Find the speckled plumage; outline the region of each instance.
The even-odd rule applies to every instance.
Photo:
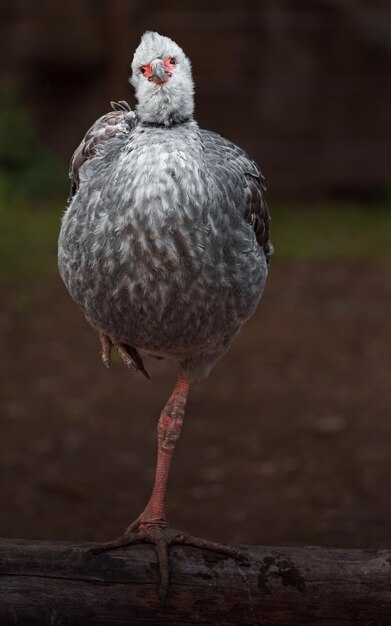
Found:
[[[183,374],[190,380],[205,376],[216,361],[227,349],[245,321],[254,312],[265,284],[270,246],[268,236],[268,211],[264,200],[262,177],[256,164],[238,147],[216,134],[199,129],[192,116],[193,93],[190,64],[178,46],[172,51],[171,40],[151,32],[144,36],[141,50],[136,51],[132,79],[139,101],[136,114],[122,105],[96,122],[74,156],[71,168],[74,195],[64,216],[59,241],[59,270],[70,294],[79,305],[92,326],[117,342],[128,344],[145,353],[177,359]],[[148,84],[136,73],[143,54],[148,62],[159,54],[159,46],[164,45],[178,60],[177,74],[163,88]],[[159,93],[164,100],[159,111]]]

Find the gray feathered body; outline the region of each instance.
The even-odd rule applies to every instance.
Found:
[[[59,242],[59,270],[70,294],[83,310],[90,323],[115,343],[158,356],[177,358],[184,375],[190,380],[206,375],[218,357],[224,353],[244,322],[254,311],[265,284],[270,246],[268,236],[268,213],[263,193],[263,179],[257,166],[241,149],[214,133],[200,130],[193,118],[194,92],[190,61],[174,41],[157,33],[146,32],[133,56],[131,81],[138,101],[135,114],[126,102],[112,103],[113,110],[95,122],[76,151],[71,162],[72,199],[63,219]]]
[[[246,214],[246,206],[251,205],[251,183],[260,178],[259,170],[243,151],[215,134],[200,130],[193,120],[165,128],[141,123],[129,113],[118,133],[100,145],[95,156],[84,163],[79,169],[80,187],[64,216],[59,242],[59,266],[61,275],[72,297],[81,307],[92,326],[119,342],[129,344],[144,352],[178,359],[183,373],[192,379],[206,375],[216,360],[227,349],[243,323],[255,310],[266,280],[268,246],[259,245],[252,217]]]

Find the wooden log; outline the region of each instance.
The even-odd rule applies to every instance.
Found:
[[[138,545],[93,556],[87,550],[95,544],[2,539],[0,545],[0,626],[16,625],[53,626],[99,626],[140,625],[178,626],[183,625],[297,626],[301,625],[344,626],[354,625],[387,626],[391,624],[391,550],[348,550],[313,547],[268,548],[257,546],[242,547],[250,559],[248,564],[239,563],[227,557],[187,547],[176,546],[170,549],[171,584],[165,606],[159,602],[157,591],[159,579],[157,561],[153,548],[147,545]]]

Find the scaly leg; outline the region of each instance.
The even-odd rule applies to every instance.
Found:
[[[175,445],[180,436],[189,386],[189,381],[180,375],[173,392],[160,417],[158,425],[158,453],[154,487],[148,503],[142,514],[127,528],[124,534],[113,541],[107,542],[92,548],[91,552],[95,554],[136,543],[149,543],[154,544],[158,557],[160,572],[160,587],[159,594],[162,601],[165,599],[169,584],[168,546],[176,544],[182,544],[209,550],[240,559],[244,556],[235,548],[198,538],[176,530],[169,528],[165,512],[165,504],[166,490],[170,467]]]

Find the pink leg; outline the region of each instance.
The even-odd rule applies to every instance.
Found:
[[[175,544],[184,544],[221,553],[236,558],[243,558],[242,554],[235,548],[198,538],[176,530],[169,528],[165,513],[165,500],[168,477],[173,453],[181,432],[186,402],[190,384],[186,378],[180,375],[170,398],[161,414],[158,425],[158,452],[154,486],[148,503],[142,514],[128,527],[123,535],[112,541],[99,545],[91,550],[94,554],[136,543],[145,542],[154,544],[158,556],[161,580],[159,594],[162,601],[166,598],[169,583],[168,546]]]
[[[176,384],[173,392],[160,417],[158,424],[158,449],[157,462],[154,485],[150,499],[144,511],[139,518],[140,525],[149,527],[153,526],[166,527],[168,526],[165,513],[165,501],[167,484],[173,453],[181,432],[189,386],[189,382],[183,377],[179,377]]]

